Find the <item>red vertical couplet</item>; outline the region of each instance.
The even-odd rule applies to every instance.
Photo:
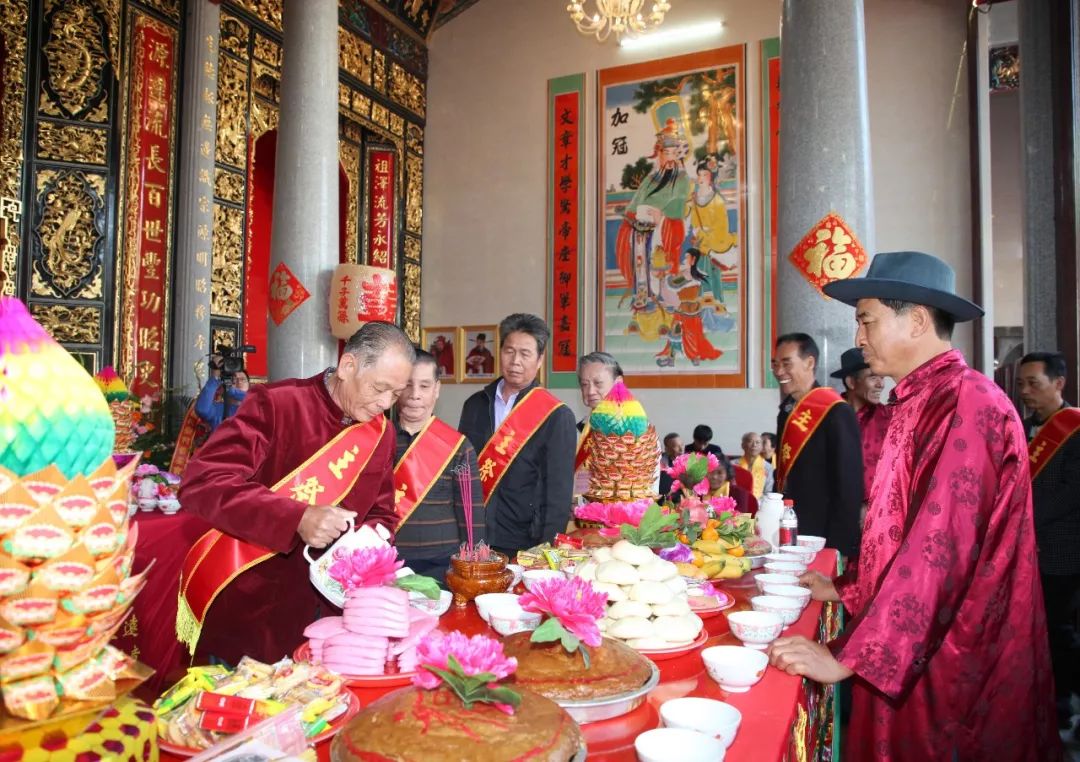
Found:
[[[370,150],[368,154],[367,176],[369,181],[367,220],[368,229],[367,264],[379,267],[391,267],[393,262],[395,205],[395,170],[396,154],[389,150]]]
[[[553,209],[551,239],[554,253],[551,291],[552,305],[552,372],[575,372],[578,353],[577,329],[578,299],[580,192],[579,184],[580,134],[579,92],[569,92],[555,96],[553,105],[551,145],[552,167],[551,203]]]
[[[125,306],[122,366],[126,372],[135,371],[131,389],[138,396],[155,393],[162,388],[167,345],[168,284],[172,229],[172,198],[175,83],[177,31],[146,15],[134,13],[134,23],[128,133],[127,208],[126,257],[124,287]],[[209,289],[210,283],[196,283],[193,287]]]

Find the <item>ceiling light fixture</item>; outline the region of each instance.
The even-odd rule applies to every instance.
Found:
[[[634,37],[661,24],[667,11],[672,7],[668,0],[658,0],[653,3],[651,12],[647,16],[640,12],[646,0],[594,0],[596,11],[591,15],[587,14],[584,7],[588,1],[572,0],[567,7],[567,11],[581,33],[595,36],[599,42],[604,42],[612,32],[620,41],[624,36]]]

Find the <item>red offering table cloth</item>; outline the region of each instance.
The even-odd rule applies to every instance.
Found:
[[[666,701],[688,695],[722,700],[741,710],[742,722],[733,745],[728,749],[726,758],[736,760],[764,760],[829,759],[834,728],[833,689],[768,668],[762,680],[745,694],[727,694],[706,673],[700,651],[712,645],[742,645],[729,631],[725,614],[751,608],[749,599],[758,594],[752,573],[738,580],[725,581],[723,588],[737,599],[733,607],[704,621],[710,637],[702,648],[675,658],[656,662],[662,678],[643,705],[628,715],[583,726],[590,762],[635,762],[634,740],[640,733],[660,726],[659,707]],[[840,624],[837,606],[811,601],[798,621],[783,633],[824,640],[834,637]],[[498,635],[483,622],[472,604],[463,609],[452,608],[440,619],[439,628],[445,631],[459,630],[466,634]],[[809,567],[835,577],[837,552],[826,548]],[[368,689],[352,688],[364,706],[397,688]],[[329,741],[316,747],[319,761],[329,760]],[[179,759],[163,751],[159,757],[164,762]]]

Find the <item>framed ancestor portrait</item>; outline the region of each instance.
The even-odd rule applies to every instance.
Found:
[[[440,380],[444,383],[454,383],[458,382],[456,355],[457,355],[457,327],[450,326],[448,327],[426,327],[422,329],[421,346],[435,357],[439,370]]]
[[[497,378],[499,374],[499,361],[498,328],[496,324],[486,325],[463,326],[459,328],[458,341],[460,360],[459,379],[465,383],[487,383]]]
[[[747,374],[746,170],[744,46],[730,47],[603,70],[598,73],[598,287],[597,304],[598,348],[613,354],[638,386],[669,387],[745,387]]]

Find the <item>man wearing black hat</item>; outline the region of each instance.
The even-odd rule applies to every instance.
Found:
[[[947,264],[925,253],[902,252],[877,255],[865,277],[836,281],[824,287],[827,295],[856,307],[856,342],[873,372],[894,378],[888,430],[865,522],[856,574],[833,583],[818,573],[802,575],[816,600],[841,601],[853,617],[845,634],[827,647],[799,637],[777,639],[769,650],[772,664],[788,672],[831,684],[855,675],[848,750],[853,759],[928,760],[1047,760],[1059,758],[1045,615],[1038,576],[1026,439],[1020,419],[1010,400],[989,378],[969,368],[950,340],[954,324],[981,316],[982,309],[955,294],[955,274]]]
[[[868,501],[887,426],[887,407],[880,404],[884,382],[882,377],[874,373],[864,359],[862,350],[856,347],[844,352],[841,357],[841,368],[829,375],[835,379],[841,379],[846,390],[841,395],[855,412],[861,435],[863,459],[864,489],[864,500]]]

